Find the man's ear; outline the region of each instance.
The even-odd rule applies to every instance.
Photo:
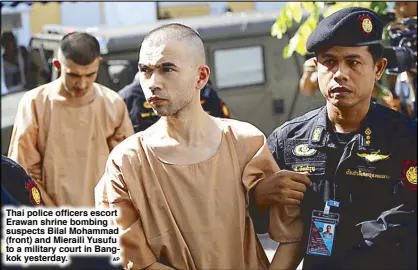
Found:
[[[61,72],[61,65],[60,61],[56,58],[54,58],[53,61],[53,65],[58,72]]]
[[[210,75],[210,68],[206,65],[202,65],[204,66],[199,67],[199,75],[197,83],[199,90],[203,88],[207,83],[209,79]]]
[[[380,80],[381,76],[382,78],[383,72],[384,72],[387,65],[387,59],[385,58],[381,58],[376,62],[375,67],[376,81]]]
[[[98,57],[99,61],[99,65],[103,60],[103,57],[99,56],[101,57]]]

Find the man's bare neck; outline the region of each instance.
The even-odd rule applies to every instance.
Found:
[[[145,132],[145,139],[150,147],[159,158],[161,160],[171,164],[184,165],[196,164],[209,159],[214,156],[219,149],[222,141],[223,130],[219,120],[210,116],[202,110],[192,114],[188,114],[183,116],[167,117],[163,117],[154,125]]]
[[[333,126],[335,131],[339,133],[345,133],[357,131],[360,127],[362,123],[366,116],[370,106],[370,103],[364,104],[358,104],[353,107],[349,108],[338,108],[327,102],[327,107],[328,117],[331,122]]]
[[[181,145],[188,147],[198,146],[206,143],[207,135],[213,133],[217,128],[217,126],[214,119],[201,109],[193,113],[181,113],[178,115],[166,117],[163,117],[160,124],[165,128],[166,132],[166,136],[177,141]]]
[[[66,91],[62,83],[59,83],[57,95],[57,99],[61,101],[65,101],[68,104],[72,106],[83,106],[89,104],[95,100],[96,96],[96,92],[94,84],[90,88],[85,95],[76,97],[77,96],[73,96]]]

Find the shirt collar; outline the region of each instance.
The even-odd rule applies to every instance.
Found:
[[[325,105],[318,113],[318,114],[314,119],[314,124],[310,132],[309,137],[309,146],[313,148],[318,148],[326,146],[330,138],[331,129],[326,108]],[[374,113],[374,107],[377,105],[373,102],[371,102],[369,109],[363,122],[358,132],[354,137],[358,142],[359,150],[367,150],[373,146],[374,129],[372,125],[373,122],[372,119],[376,119]]]

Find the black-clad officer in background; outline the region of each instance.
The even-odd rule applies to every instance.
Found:
[[[143,131],[156,122],[159,118],[153,111],[151,106],[148,103],[145,97],[139,81],[139,71],[132,82],[119,91],[120,96],[123,98],[126,104],[135,132]],[[209,114],[215,117],[230,118],[228,110],[224,102],[220,99],[210,82],[201,90],[201,103],[204,110]]]
[[[2,197],[1,195],[2,202],[2,206],[16,206],[14,207],[23,206],[42,206],[43,204],[40,191],[36,183],[34,182],[20,165],[14,161],[2,155],[1,175]]]
[[[381,41],[383,26],[378,14],[366,8],[355,7],[341,10],[322,20],[307,40],[307,50],[316,54],[319,88],[326,100],[325,106],[285,123],[274,131],[268,138],[269,147],[281,169],[307,173],[313,184],[305,189],[294,186],[295,199],[300,199],[300,212],[303,222],[303,235],[295,250],[292,267],[296,267],[303,257],[303,269],[405,269],[416,268],[417,235],[416,228],[417,135],[416,122],[397,112],[370,101],[373,88],[385,70],[387,60],[383,58]],[[328,239],[323,237],[323,226],[334,225],[334,238]],[[274,187],[270,187],[263,199],[267,203]]]
[[[1,184],[2,192],[1,197],[2,207],[20,207],[43,206],[43,202],[41,197],[41,193],[36,183],[32,180],[21,166],[14,161],[2,155],[1,158]],[[5,252],[5,244],[3,237],[3,229],[1,232],[1,253]],[[12,270],[23,269],[22,267],[8,266],[7,267],[2,264],[2,269],[7,269]],[[2,211],[1,215],[3,220],[5,218]]]
[[[15,207],[35,207],[44,206],[41,195],[41,193],[37,185],[20,165],[14,161],[2,155],[1,174],[1,179],[2,193],[1,197],[2,203],[2,207],[10,206]],[[114,267],[110,265],[108,257],[86,257],[74,256],[71,258],[72,262],[68,267],[64,268],[44,265],[40,266],[20,267],[22,266],[8,266],[2,265],[2,269],[16,270],[21,269],[27,269],[42,270],[46,269],[51,270],[59,269],[82,270],[86,269],[91,270],[95,269],[112,270],[120,270],[122,267]],[[5,244],[2,240],[1,245],[3,254],[3,246]]]

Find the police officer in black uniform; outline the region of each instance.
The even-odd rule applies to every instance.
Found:
[[[135,132],[143,131],[156,122],[160,117],[156,115],[146,100],[137,75],[134,80],[134,81],[119,91],[119,93],[126,103],[127,107]],[[201,103],[204,110],[209,114],[215,117],[230,118],[228,110],[225,104],[218,96],[215,90],[209,82],[201,91]]]
[[[326,106],[315,110],[285,123],[274,131],[268,138],[268,146],[281,169],[307,173],[313,184],[307,189],[300,203],[301,216],[304,224],[304,234],[300,245],[302,252],[294,258],[297,264],[304,257],[303,269],[416,269],[417,234],[416,229],[417,134],[416,122],[397,112],[371,101],[371,95],[375,83],[381,76],[386,66],[386,59],[382,59],[382,49],[381,42],[383,27],[378,14],[368,9],[356,7],[341,10],[322,20],[307,41],[307,51],[315,53],[318,70],[318,80],[320,90],[326,99]],[[336,221],[333,239],[325,239],[321,237],[322,223],[311,223],[314,215],[317,220],[318,214]]]
[[[16,162],[2,155],[1,157],[2,161],[1,168],[1,183],[2,193],[1,195],[2,207],[16,207],[23,206],[27,207],[36,206],[43,206],[43,204],[40,191],[36,183],[28,176],[23,168]],[[12,270],[23,269],[22,267],[6,266],[2,265],[2,269],[7,269]],[[3,229],[1,233],[2,235],[2,253],[5,243],[3,240]],[[2,219],[4,218],[2,212]]]
[[[30,206],[37,207],[44,206],[41,195],[41,193],[35,181],[34,182],[20,165],[11,159],[2,155],[1,176],[2,196],[1,194],[2,207],[10,206],[15,207],[23,207],[21,206],[30,207]],[[40,266],[23,267],[17,266],[8,266],[2,265],[2,269],[14,270],[23,269],[31,269],[42,270],[46,269],[50,270],[67,269],[81,270],[86,269],[90,270],[94,269],[115,270],[120,270],[122,267],[112,267],[109,262],[110,259],[106,257],[85,257],[72,257],[72,262],[68,267],[64,268],[44,265]],[[1,242],[3,246],[5,243]],[[3,235],[3,229],[1,233]]]
[[[2,206],[42,206],[43,204],[40,191],[36,183],[28,176],[23,168],[17,163],[9,158],[2,155],[1,177],[2,195]]]

